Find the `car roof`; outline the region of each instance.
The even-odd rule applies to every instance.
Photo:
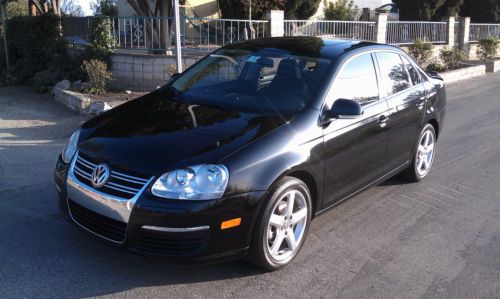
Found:
[[[225,49],[246,49],[256,51],[263,49],[278,49],[287,51],[294,55],[318,57],[333,59],[352,51],[352,54],[368,50],[388,49],[389,50],[401,50],[393,46],[364,41],[333,38],[326,38],[301,36],[299,37],[277,37],[248,40],[222,47]]]

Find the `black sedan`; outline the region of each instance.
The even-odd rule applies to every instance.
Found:
[[[204,58],[160,89],[122,105],[86,122],[72,135],[57,162],[55,176],[62,210],[79,228],[111,243],[142,253],[162,255],[181,262],[198,262],[244,257],[267,270],[279,269],[292,261],[304,244],[312,218],[366,188],[400,173],[412,181],[419,181],[427,176],[433,164],[438,136],[442,129],[446,98],[443,80],[434,74],[427,74],[406,54],[396,47],[364,42],[303,37],[253,40],[223,47]]]

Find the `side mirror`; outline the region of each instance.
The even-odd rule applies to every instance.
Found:
[[[363,114],[363,110],[361,106],[358,102],[352,100],[342,99],[337,99],[334,103],[332,108],[328,111],[327,116],[328,118],[349,119],[353,119],[359,117]]]
[[[181,74],[179,73],[175,73],[172,75],[171,76],[169,80],[169,82],[171,82],[175,80],[179,77],[180,77]]]

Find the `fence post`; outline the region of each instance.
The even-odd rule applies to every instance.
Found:
[[[470,17],[459,18],[459,40],[458,44],[460,49],[467,52],[468,54],[469,48],[469,42],[470,22]]]
[[[174,0],[174,11],[175,25],[176,47],[176,65],[177,73],[182,73],[183,69],[182,68],[182,50],[181,39],[180,32],[181,34],[180,22],[179,1],[180,0]]]
[[[284,36],[285,33],[284,28],[284,11],[282,10],[271,10],[267,12],[266,17],[268,21],[268,26],[266,34],[266,36],[271,37],[280,37]]]
[[[376,22],[375,27],[374,34],[375,42],[380,43],[386,43],[387,29],[387,23],[388,15],[385,13],[376,13],[375,22]]]
[[[453,48],[455,45],[455,17],[454,17],[450,16],[452,17],[447,18],[447,44],[449,48]]]

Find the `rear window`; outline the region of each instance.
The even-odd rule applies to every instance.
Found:
[[[376,55],[381,75],[381,96],[386,97],[390,96],[409,88],[411,86],[410,81],[408,74],[399,54],[388,52],[377,52]]]

